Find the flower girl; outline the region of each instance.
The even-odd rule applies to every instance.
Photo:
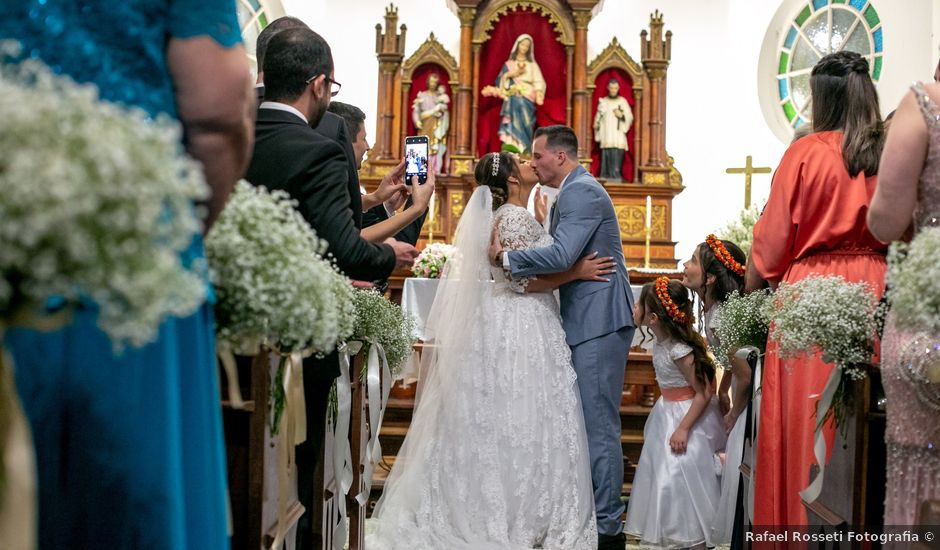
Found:
[[[662,395],[653,408],[644,429],[644,444],[631,491],[625,532],[640,538],[643,544],[683,548],[712,546],[711,529],[719,499],[720,488],[714,460],[715,451],[724,447],[725,437],[717,401],[712,398],[715,368],[702,338],[693,327],[692,303],[687,290],[680,282],[662,277],[643,286],[640,298],[634,309],[637,326],[648,326],[657,339],[653,352],[653,364]]]
[[[719,545],[730,545],[737,501],[739,470],[743,455],[746,417],[743,413],[748,405],[751,379],[751,367],[745,360],[732,357],[718,357],[718,362],[727,369],[721,379],[718,391],[719,404],[724,417],[724,430],[729,434],[725,450],[725,458],[721,486],[721,498],[712,532],[712,543]],[[711,234],[695,248],[692,258],[683,264],[684,270],[683,285],[698,294],[703,309],[704,330],[709,346],[713,350],[719,349],[716,333],[719,309],[733,292],[743,292],[746,255],[735,243],[718,239],[715,235]],[[729,400],[729,388],[733,398]]]

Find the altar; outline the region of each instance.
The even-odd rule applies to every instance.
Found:
[[[402,309],[415,319],[417,332],[416,336],[420,341],[424,341],[426,336],[425,327],[437,289],[441,279],[418,278],[412,277],[404,279],[401,300]],[[638,330],[634,336],[632,347],[636,349],[643,349],[649,351],[652,341],[648,338],[644,339]],[[632,284],[631,288],[635,302],[639,300],[642,285]]]
[[[410,57],[404,58],[408,30],[393,4],[385,10],[384,23],[376,26],[375,46],[378,63],[377,126],[374,146],[359,175],[364,186],[371,190],[402,159],[405,136],[428,135],[430,164],[438,173],[435,197],[419,243],[451,240],[473,188],[473,171],[480,156],[503,149],[513,151],[526,159],[533,129],[553,124],[572,126],[579,140],[578,161],[602,182],[614,204],[618,216],[626,261],[632,267],[672,269],[678,265],[672,233],[672,201],[684,189],[682,178],[665,146],[667,76],[671,54],[672,32],[666,31],[662,13],[651,13],[648,29],[638,29],[640,61],[635,60],[616,37],[595,58],[588,60],[588,24],[602,9],[600,0],[452,0],[460,22],[460,51],[452,53],[431,33]]]

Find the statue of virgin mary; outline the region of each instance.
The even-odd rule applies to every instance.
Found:
[[[515,41],[508,60],[503,65],[496,80],[496,86],[484,90],[484,95],[497,95],[504,99],[500,113],[501,121],[498,132],[501,142],[514,146],[522,152],[530,152],[536,119],[536,106],[542,104],[545,96],[546,84],[539,66],[535,60],[533,38],[528,34],[521,34]]]

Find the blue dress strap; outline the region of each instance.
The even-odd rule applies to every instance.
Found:
[[[201,36],[208,36],[224,47],[228,48],[241,43],[241,34],[234,0],[170,0],[169,23],[169,32],[172,37],[183,39]]]

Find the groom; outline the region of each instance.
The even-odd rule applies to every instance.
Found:
[[[616,271],[610,282],[574,281],[560,287],[561,315],[578,380],[587,431],[599,535],[599,549],[624,549],[625,543],[621,520],[625,507],[620,499],[623,482],[623,456],[621,444],[620,406],[626,360],[635,329],[633,318],[633,298],[623,255],[619,224],[610,198],[605,190],[577,161],[578,140],[571,127],[557,125],[537,129],[533,144],[533,164],[542,185],[560,189],[550,216],[550,231],[554,239],[554,245],[536,249],[504,252],[495,238],[490,250],[494,264],[507,270],[513,278],[568,271],[581,256],[594,252],[614,258]]]

